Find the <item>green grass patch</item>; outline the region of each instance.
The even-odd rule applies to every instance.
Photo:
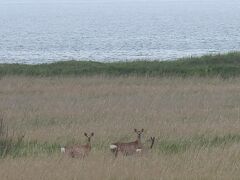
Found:
[[[165,153],[179,153],[187,151],[188,149],[203,148],[212,148],[222,146],[230,145],[236,143],[240,143],[240,135],[236,135],[228,134],[229,135],[219,136],[210,137],[202,136],[194,137],[187,139],[167,140],[161,140],[157,143],[155,148],[158,152]]]
[[[229,135],[209,137],[204,136],[194,137],[187,139],[181,138],[183,139],[165,139],[157,141],[153,148],[155,152],[159,153],[170,154],[184,153],[188,150],[201,149],[205,149],[203,148],[209,149],[217,147],[221,147],[225,148],[233,144],[240,143],[240,135],[233,135],[229,134]],[[38,156],[42,154],[49,155],[56,153],[60,153],[60,144],[56,143],[50,143],[46,142],[44,143],[40,143],[37,141],[31,141],[27,142],[22,140],[4,139],[0,139],[0,157],[3,158],[9,156],[14,158],[18,157],[33,156]],[[95,150],[99,151],[103,151],[105,152],[109,150],[109,142],[103,142],[94,142],[92,146]],[[75,143],[69,144],[68,145],[76,144]]]
[[[173,61],[144,61],[118,62],[105,63],[90,61],[65,61],[48,64],[29,65],[23,64],[0,64],[0,76],[14,75],[33,76],[92,76],[96,75],[113,76],[128,76],[132,75],[137,76],[179,76],[183,77],[190,76],[198,76],[202,77],[209,76],[217,76],[225,78],[231,77],[235,77],[240,75],[240,52],[234,52],[226,54],[220,55],[209,55],[198,57],[183,58]]]
[[[52,154],[59,151],[60,153],[60,145],[58,144],[53,144],[45,142],[46,143],[40,143],[36,141],[32,141],[28,142],[21,141],[10,139],[0,139],[0,157],[3,158],[8,156],[13,157],[13,158],[26,156],[33,155],[33,156],[43,154]]]

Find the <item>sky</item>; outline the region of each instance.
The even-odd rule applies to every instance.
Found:
[[[185,2],[187,1],[192,2],[213,1],[220,2],[226,1],[230,1],[228,0],[0,0],[0,3],[44,3],[60,3],[65,2],[63,3],[74,2],[76,3],[81,2],[149,2],[153,1],[158,2],[173,2],[171,1],[179,2],[183,1]],[[229,0],[232,1],[239,1],[237,0]]]
[[[3,4],[7,5],[10,4],[61,4],[84,3],[90,4],[93,3],[101,4],[102,3],[114,3],[112,4],[119,3],[129,3],[127,2],[135,3],[139,3],[141,2],[148,3],[155,2],[153,3],[169,2],[173,2],[180,3],[182,2],[187,3],[185,2],[194,3],[194,2],[201,3],[239,3],[240,1],[240,0],[0,0],[0,5]]]

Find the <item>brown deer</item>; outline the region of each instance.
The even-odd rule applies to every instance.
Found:
[[[125,156],[131,155],[137,152],[137,149],[142,149],[141,136],[144,130],[145,129],[143,129],[139,131],[136,129],[134,129],[134,131],[137,135],[137,140],[132,142],[124,143],[119,142],[115,143],[113,143],[110,145],[110,149],[115,155],[116,158],[119,152],[120,152]]]
[[[150,147],[144,147],[136,149],[136,152],[139,153],[147,152],[147,151],[152,149],[155,142],[155,137],[150,137],[150,139],[146,141],[150,141],[151,142]]]
[[[83,133],[85,134],[83,135],[87,137],[87,144],[83,145],[76,145],[69,147],[63,147],[61,148],[61,152],[64,153],[68,154],[69,156],[73,158],[77,157],[79,158],[83,158],[87,156],[88,156],[88,155],[91,150],[91,139],[94,135],[94,133],[91,133],[89,137],[87,133]]]

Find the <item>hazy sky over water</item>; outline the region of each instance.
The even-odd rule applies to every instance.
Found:
[[[88,60],[107,61],[141,59],[159,59],[163,60],[172,59],[189,56],[197,56],[209,53],[220,53],[239,50],[240,46],[240,37],[239,33],[240,25],[240,0],[0,0],[0,63],[42,63],[60,60]]]
[[[151,1],[158,2],[189,2],[202,2],[207,1],[207,2],[211,1],[216,2],[236,2],[239,0],[230,0],[232,1],[226,0],[0,0],[0,3],[34,3],[74,3],[72,2],[76,3],[87,2],[87,3],[96,2],[130,2],[153,2]]]
[[[163,60],[172,59],[189,56],[197,56],[209,53],[215,53],[233,51],[239,50],[240,44],[240,37],[239,33],[240,25],[240,0],[0,0],[0,63],[39,63],[50,62],[60,60],[67,60],[78,59],[104,61],[143,59],[159,59]]]

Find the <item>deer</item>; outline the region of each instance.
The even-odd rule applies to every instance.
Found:
[[[110,145],[110,149],[115,155],[116,158],[118,154],[120,152],[125,156],[132,155],[136,153],[136,152],[141,150],[142,149],[141,136],[144,131],[144,129],[141,129],[140,131],[136,129],[134,129],[134,131],[137,135],[137,140],[133,141],[134,142],[123,143],[121,142],[113,143]]]
[[[94,135],[93,131],[90,135],[89,137],[87,133],[84,133],[84,135],[87,139],[87,143],[84,145],[76,145],[69,147],[61,147],[61,153],[65,153],[69,155],[70,157],[75,158],[84,158],[88,155],[91,150],[91,139]]]
[[[144,147],[136,149],[136,153],[141,154],[139,153],[147,152],[147,151],[152,149],[155,142],[155,137],[150,137],[150,139],[146,141],[150,141],[151,142],[150,147],[146,147],[148,148]]]

